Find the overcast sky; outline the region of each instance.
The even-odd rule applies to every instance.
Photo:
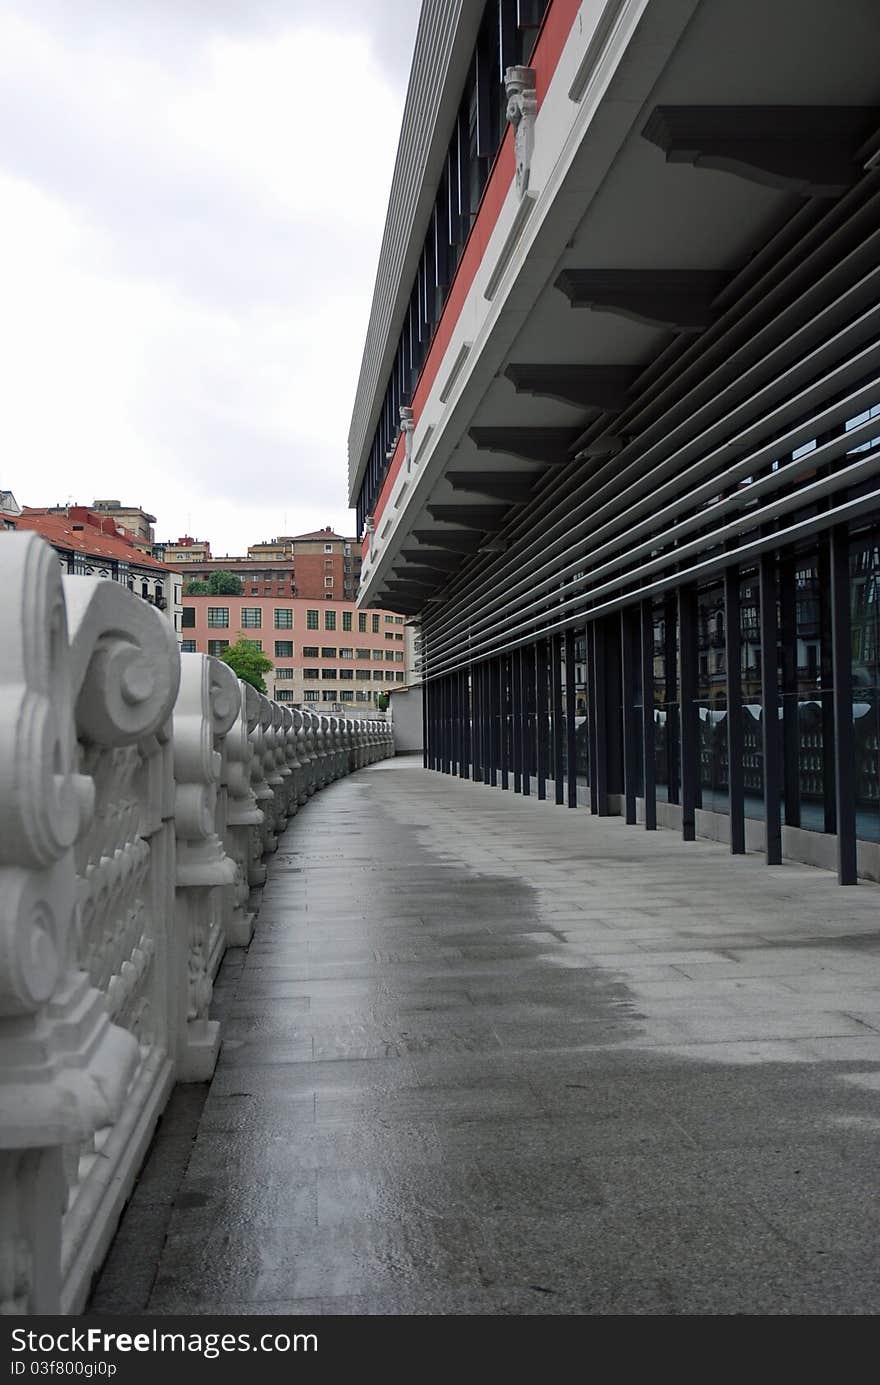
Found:
[[[12,489],[20,504],[89,503],[100,496],[142,505],[157,516],[157,539],[189,532],[210,539],[215,554],[242,552],[249,542],[329,524],[355,532],[347,505],[346,444],[420,0],[7,0],[0,7],[0,271],[0,488]]]

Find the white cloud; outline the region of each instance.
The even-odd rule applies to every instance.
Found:
[[[222,554],[287,528],[352,527],[346,504],[345,444],[397,137],[405,74],[392,86],[378,60],[376,37],[356,29],[362,6],[337,30],[292,25],[280,8],[271,25],[238,32],[189,19],[187,61],[163,61],[163,35],[129,32],[92,13],[89,40],[23,2],[0,19],[0,223],[4,227],[0,287],[4,310],[0,483],[30,505],[112,496],[153,509],[160,538],[195,529]]]

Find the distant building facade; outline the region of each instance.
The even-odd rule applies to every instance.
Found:
[[[138,547],[132,534],[113,515],[81,506],[71,505],[66,507],[36,508],[27,507],[14,514],[4,514],[5,528],[36,531],[57,551],[63,572],[72,575],[95,576],[119,582],[164,613],[180,639],[182,619],[181,593],[182,579],[176,570],[165,565]]]
[[[210,562],[211,558],[210,544],[208,540],[200,540],[186,534],[178,538],[176,542],[169,541],[162,543],[154,544],[153,555],[162,561],[171,565]]]
[[[375,703],[379,695],[407,682],[405,617],[389,611],[358,611],[353,603],[321,602],[313,598],[249,595],[184,597],[182,616],[183,651],[222,656],[229,646],[245,638],[272,660],[273,670],[265,676],[269,696],[281,702],[330,710]]]
[[[327,528],[300,535],[280,537],[250,545],[245,556],[212,556],[209,541],[183,536],[176,541],[155,545],[154,554],[170,565],[186,567],[187,580],[206,580],[214,570],[228,571],[239,577],[248,596],[286,596],[335,601],[356,601],[360,580],[361,558],[357,541]]]

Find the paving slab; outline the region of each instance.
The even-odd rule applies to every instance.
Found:
[[[101,1314],[586,1315],[864,1314],[880,1312],[880,887],[839,888],[829,873],[797,865],[767,869],[758,856],[731,857],[723,845],[681,839],[423,770],[413,757],[400,757],[334,784],[296,815],[273,858],[253,945],[227,954],[215,991],[225,1039],[211,1087],[177,1089],[95,1289],[92,1308]]]

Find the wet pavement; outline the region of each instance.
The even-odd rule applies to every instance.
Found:
[[[689,842],[428,772],[408,757],[376,765],[330,787],[294,818],[273,861],[252,946],[226,955],[215,998],[226,1036],[211,1087],[177,1088],[96,1289],[92,1309],[100,1313],[351,1314],[848,1314],[880,1311],[878,1160],[880,1145],[880,886],[840,889],[831,874],[795,865],[767,869],[759,856],[734,858],[714,842]]]

